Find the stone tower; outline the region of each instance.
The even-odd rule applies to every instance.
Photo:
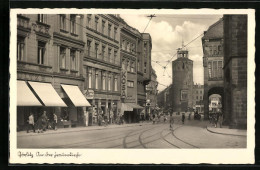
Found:
[[[191,110],[193,106],[192,100],[193,80],[193,61],[188,58],[188,51],[184,46],[182,43],[182,48],[178,48],[177,51],[177,59],[172,62],[172,71],[173,79],[172,77],[173,90],[172,94],[173,110],[175,112],[185,112]]]

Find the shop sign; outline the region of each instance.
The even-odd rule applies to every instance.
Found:
[[[126,98],[127,92],[127,70],[122,69],[121,72],[121,98]]]
[[[87,99],[94,99],[94,90],[84,90],[84,95],[86,98]]]

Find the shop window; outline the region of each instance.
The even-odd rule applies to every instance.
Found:
[[[18,36],[17,39],[17,59],[18,61],[22,61],[24,59],[25,45],[25,38],[23,37]]]
[[[74,34],[76,34],[76,15],[73,14],[73,16],[71,13],[70,18],[70,32]]]
[[[46,48],[44,47],[46,47],[46,43],[44,42],[38,41],[38,47],[37,62],[38,64],[42,64],[43,65],[44,64],[44,60]]]
[[[65,30],[66,30],[66,15],[62,14],[61,16],[60,14],[60,29]]]
[[[42,14],[38,14],[38,22],[45,23],[47,23],[46,15]]]
[[[70,52],[71,64],[71,70],[76,70],[76,50],[72,50],[71,48]]]
[[[60,47],[60,68],[65,68],[66,66],[66,48],[62,47]]]

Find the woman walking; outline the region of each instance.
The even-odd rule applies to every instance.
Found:
[[[170,115],[170,130],[173,130],[173,127],[174,119],[172,115],[172,112]]]

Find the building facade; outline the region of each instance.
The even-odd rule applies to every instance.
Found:
[[[84,25],[86,25],[86,30],[84,36],[86,44],[84,51],[84,62],[83,73],[85,80],[85,88],[86,96],[93,107],[89,111],[90,115],[89,116],[90,121],[88,122],[95,124],[98,120],[97,121],[98,114],[102,114],[102,116],[106,116],[108,118],[115,117],[121,104],[120,93],[120,87],[121,67],[120,44],[120,28],[121,26],[118,17],[111,15],[88,14],[84,16]]]
[[[202,37],[203,55],[204,78],[204,115],[205,113],[204,119],[208,119],[209,109],[209,96],[213,94],[218,94],[223,97],[224,92],[223,83],[223,29],[223,20],[221,17],[221,19],[209,27],[207,31],[204,32],[204,36]]]
[[[172,79],[173,91],[172,95],[173,109],[174,112],[186,112],[193,108],[193,61],[188,58],[188,50],[187,50],[183,48],[179,48],[177,52],[177,59],[172,62],[172,75],[173,75]]]
[[[224,100],[223,104],[227,107],[224,107],[224,115],[226,120],[229,124],[231,128],[247,128],[247,21],[247,15],[224,15],[224,76]]]
[[[155,71],[152,67],[152,71],[151,80],[147,86],[146,84],[146,102],[147,100],[146,109],[146,113],[147,113],[146,117],[150,117],[154,112],[154,110],[156,110],[158,106],[157,103],[157,96],[158,92],[157,87],[158,87],[157,76]]]
[[[84,79],[82,69],[83,65],[82,65],[84,51],[83,28],[78,26],[76,23],[83,23],[83,19],[74,15],[64,15],[28,14],[26,15],[17,15],[17,95],[17,123],[18,129],[24,129],[26,125],[27,120],[30,113],[33,113],[36,121],[41,115],[43,111],[47,111],[47,117],[51,120],[53,120],[53,113],[56,113],[58,117],[58,124],[62,126],[66,125],[70,126],[75,125],[84,125],[84,110],[89,104],[82,94],[84,86]],[[34,102],[24,103],[25,99],[30,100],[33,98],[34,95],[40,103],[36,107]]]
[[[193,87],[193,109],[197,111],[199,112],[197,113],[204,113],[204,105],[203,101],[204,93],[204,85],[196,84],[194,84]]]

